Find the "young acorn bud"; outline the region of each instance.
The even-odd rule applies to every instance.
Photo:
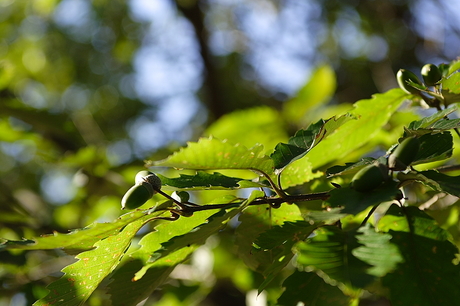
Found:
[[[126,192],[121,201],[122,209],[135,209],[139,207],[145,203],[153,196],[154,192],[153,188],[150,184],[146,182],[142,182],[133,186]]]
[[[429,86],[433,86],[437,84],[441,79],[442,78],[442,74],[438,67],[436,65],[432,64],[427,64],[423,66],[421,70],[421,74],[426,85]]]
[[[185,203],[189,201],[190,197],[189,193],[185,191],[174,191],[171,196],[171,197],[179,202],[184,203]]]
[[[367,166],[366,166],[356,173],[353,178],[351,183],[351,187],[355,190],[359,192],[368,192],[378,187],[385,181],[388,179],[388,168],[386,165],[376,162]]]
[[[390,169],[396,171],[402,171],[406,169],[414,160],[419,150],[420,146],[420,140],[415,137],[410,137],[404,139],[396,148],[390,155],[388,159],[388,164]]]
[[[397,76],[397,81],[401,89],[402,89],[406,92],[412,94],[418,94],[419,90],[411,86],[410,86],[408,82],[411,81],[416,84],[423,85],[415,74],[408,70],[402,69],[400,69],[397,73],[396,78]]]
[[[150,171],[142,170],[137,173],[135,177],[135,184],[141,184],[142,182],[146,182],[150,184],[153,188],[154,194],[159,190],[161,189],[162,183],[159,177]]]

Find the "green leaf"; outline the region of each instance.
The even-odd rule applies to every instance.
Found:
[[[311,162],[313,169],[317,169],[322,166],[336,160],[346,157],[365,144],[366,140],[370,140],[381,131],[382,127],[387,123],[391,116],[408,97],[401,89],[393,89],[385,93],[374,95],[371,99],[361,100],[354,104],[354,109],[349,112],[350,115],[359,119],[350,121],[342,126],[333,134],[319,144],[307,154]]]
[[[441,93],[444,99],[444,103],[447,105],[454,103],[460,102],[460,73],[456,72],[448,77],[449,78],[441,80],[442,88]]]
[[[156,262],[148,264],[148,269],[145,268],[145,263],[142,259],[134,258],[123,264],[121,268],[116,271],[111,280],[108,293],[111,295],[112,305],[115,306],[137,305],[149,296],[156,289],[163,285],[166,280],[175,267],[186,260],[192,252],[196,250],[197,246],[192,246],[187,248],[183,248],[156,261]],[[142,277],[140,278],[135,274],[142,270]]]
[[[291,122],[299,124],[305,116],[308,111],[318,105],[325,102],[333,96],[336,88],[336,83],[335,74],[332,68],[327,65],[321,65],[312,74],[310,79],[299,91],[294,98],[284,103],[283,108],[283,113],[289,122]]]
[[[450,63],[449,62],[449,67],[447,75],[448,76],[452,74],[458,70],[460,69],[460,60],[455,60]]]
[[[409,132],[417,134],[416,131],[419,130],[428,130],[437,122],[444,119],[448,115],[456,111],[458,108],[457,106],[453,106],[448,108],[441,111],[439,111],[430,116],[426,117],[420,120],[414,121],[409,124],[408,127]]]
[[[331,224],[347,216],[347,214],[346,213],[342,213],[342,208],[338,207],[340,208],[328,208],[327,210],[323,210],[319,211],[311,210],[304,214],[303,216],[306,221],[310,223],[313,222],[324,222],[330,224]]]
[[[296,271],[283,282],[285,290],[278,300],[277,305],[286,306],[298,306],[300,301],[304,305],[325,306],[349,306],[351,301],[350,297],[345,295],[340,289],[335,286],[325,283],[323,279],[313,272],[306,272]]]
[[[458,248],[449,241],[447,232],[439,227],[433,219],[416,207],[400,207],[394,204],[378,224],[379,229],[388,231],[392,236],[391,243],[396,244],[405,261],[398,265],[396,271],[386,275],[383,279],[383,284],[390,289],[390,299],[393,306],[407,306],[456,305],[460,299],[460,266],[452,264],[458,253]]]
[[[441,132],[443,133],[429,134],[425,134],[419,138],[420,142],[420,149],[411,165],[414,165],[432,162],[446,159],[452,156],[453,148],[453,138],[450,132]]]
[[[163,244],[177,236],[185,235],[201,224],[205,222],[214,212],[212,210],[195,212],[192,218],[181,218],[172,222],[163,222],[155,226],[155,230],[143,236],[139,242],[140,248],[129,255],[129,259],[122,264],[111,276],[111,281],[108,287],[108,292],[112,297],[113,305],[136,305],[148,296],[156,289],[162,285],[176,265],[186,260],[191,253],[198,247],[194,245],[191,245],[158,259],[154,262],[150,261],[152,254],[161,249]]]
[[[357,214],[372,206],[378,205],[383,202],[394,200],[396,195],[398,194],[398,189],[397,182],[391,180],[376,189],[369,192],[359,192],[349,187],[345,187],[334,189],[330,191],[330,197],[324,202],[331,207],[344,207],[340,213]]]
[[[376,232],[374,228],[367,224],[367,226],[361,228],[357,231],[363,234],[355,236],[359,243],[363,245],[351,251],[354,256],[372,266],[366,271],[370,274],[379,277],[381,277],[394,270],[397,264],[403,261],[403,259],[398,249],[395,245],[390,243],[391,235],[384,233]]]
[[[283,224],[284,222],[302,220],[299,208],[295,205],[291,205],[283,204],[280,208],[274,209],[264,205],[251,206],[244,210],[238,219],[241,223],[237,228],[235,233],[236,237],[235,243],[237,247],[237,251],[238,255],[250,269],[262,273],[274,263],[277,259],[281,258],[282,246],[276,249],[265,251],[259,248],[255,248],[254,244],[260,235],[275,226]]]
[[[337,165],[327,169],[326,173],[328,178],[336,176],[351,174],[358,172],[364,166],[372,164],[376,159],[371,157],[366,157],[355,163],[347,163],[343,166],[341,166]]]
[[[222,174],[215,172],[211,174],[203,171],[199,171],[194,175],[190,175],[180,174],[180,177],[174,178],[169,178],[159,174],[156,175],[161,179],[162,185],[172,187],[174,187],[170,189],[235,189],[240,187],[240,183],[243,179],[239,178],[226,176]]]
[[[242,203],[239,207],[227,209],[228,210],[223,209],[209,217],[205,222],[199,225],[187,233],[182,235],[173,237],[168,241],[161,244],[161,248],[152,255],[152,260],[156,260],[180,249],[186,247],[193,245],[202,245],[212,235],[224,228],[229,221],[249,205],[252,201],[258,197],[264,196],[263,191],[256,190],[251,193],[251,196]]]
[[[83,304],[106,276],[114,270],[119,263],[122,257],[131,243],[132,239],[137,232],[151,216],[146,216],[128,224],[117,234],[108,237],[95,243],[95,249],[81,253],[77,257],[78,261],[66,267],[61,271],[65,273],[61,278],[47,286],[49,293],[46,297],[38,301],[33,305],[61,305],[70,306]]]
[[[455,196],[460,197],[460,176],[451,176],[438,172],[434,170],[428,170],[426,171],[416,172],[402,173],[398,174],[398,178],[402,181],[409,181],[414,180],[418,181],[431,188],[437,191],[442,192],[448,193]]]
[[[319,275],[327,282],[334,285],[338,282],[345,285],[346,287],[354,289],[363,288],[372,282],[374,277],[366,272],[370,266],[352,255],[352,250],[359,246],[355,236],[355,232],[346,232],[334,226],[323,226],[314,231],[314,236],[308,239],[304,242],[298,243],[295,248],[298,254],[297,261],[298,266],[307,269],[312,269],[316,271],[322,271],[326,275]]]
[[[240,110],[229,113],[221,117],[207,128],[204,135],[211,135],[216,138],[221,139],[225,139],[232,143],[239,143],[247,147],[251,147],[257,143],[263,144],[266,150],[273,150],[277,143],[288,139],[284,121],[280,119],[280,112],[271,107],[263,106]]]
[[[442,82],[441,81],[443,91],[447,91],[451,93],[460,94],[460,73],[457,72],[452,74],[446,79],[443,79]]]
[[[302,158],[294,161],[284,168],[281,177],[281,185],[284,189],[295,186],[304,184],[316,178],[323,177],[324,173],[320,171],[313,171],[310,160],[309,161],[308,155]]]
[[[32,240],[16,241],[5,241],[0,245],[0,249],[13,249],[34,250],[57,249],[63,249],[70,254],[76,254],[89,249],[93,248],[94,243],[109,236],[117,234],[124,226],[145,216],[145,214],[141,212],[131,212],[122,216],[113,222],[107,223],[94,223],[84,228],[74,230],[66,234],[56,232],[50,235],[45,235],[40,237],[32,238]]]
[[[278,144],[271,156],[275,164],[275,168],[279,171],[292,162],[305,156],[311,149],[317,145],[324,139],[331,134],[342,125],[352,119],[353,117],[347,114],[345,114],[337,118],[333,117],[327,120],[322,119],[311,125],[305,130],[300,130],[296,132],[294,136],[289,139],[288,144],[282,143]]]
[[[280,225],[274,227],[260,234],[258,238],[256,239],[255,244],[265,252],[271,252],[273,258],[272,262],[262,273],[265,278],[264,282],[258,288],[259,293],[263,291],[266,287],[285,266],[290,262],[294,255],[292,249],[295,244],[306,239],[321,223],[316,224],[304,221],[287,221]]]
[[[259,171],[269,174],[273,173],[273,162],[271,158],[263,154],[263,145],[256,145],[250,149],[238,144],[234,145],[226,141],[222,141],[214,138],[201,138],[197,143],[188,143],[187,147],[180,150],[164,160],[153,162],[153,165],[188,169],[203,170],[226,169],[242,169]]]

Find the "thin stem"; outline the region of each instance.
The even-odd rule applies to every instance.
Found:
[[[448,165],[444,166],[438,167],[433,170],[435,170],[439,172],[447,172],[460,170],[460,165]]]
[[[268,181],[271,186],[275,192],[280,198],[284,198],[287,197],[287,196],[283,190],[275,184],[275,183],[269,175],[263,171],[256,169],[252,171],[254,171],[259,173],[263,175]]]
[[[280,205],[283,203],[289,203],[309,201],[318,200],[324,200],[330,197],[328,192],[320,192],[316,193],[297,195],[288,195],[284,198],[276,197],[265,197],[257,198],[248,205],[261,205],[265,204],[274,205]],[[189,214],[198,211],[210,210],[215,209],[224,209],[240,205],[244,203],[244,201],[239,202],[234,202],[222,204],[213,204],[205,205],[189,206],[182,203],[181,210]],[[158,209],[161,210],[171,210],[170,208]],[[179,210],[172,210],[177,212]]]
[[[368,221],[379,205],[374,205],[376,206],[373,206],[371,210],[370,210],[368,214],[362,222],[360,226],[360,227],[365,225]]]

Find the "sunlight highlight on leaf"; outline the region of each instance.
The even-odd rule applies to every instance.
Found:
[[[228,142],[219,140],[215,138],[202,138],[197,142],[190,142],[187,147],[180,150],[164,160],[153,162],[153,166],[162,166],[187,169],[205,170],[224,169],[240,169],[261,171],[270,175],[273,171],[273,162],[271,158],[263,154],[264,149],[262,145],[256,145],[249,149],[242,145],[237,144],[235,145]]]

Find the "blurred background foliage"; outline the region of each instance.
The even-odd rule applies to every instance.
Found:
[[[131,184],[133,174],[144,166],[143,160],[163,158],[178,147],[205,134],[215,134],[250,146],[258,142],[264,143],[267,150],[313,120],[334,115],[345,105],[397,86],[394,75],[400,67],[418,72],[423,64],[449,62],[457,56],[460,48],[460,13],[454,0],[385,0],[381,1],[293,0],[202,0],[92,0],[1,0],[0,5],[0,238],[17,239],[82,227],[94,221],[109,221],[119,216],[120,198]],[[59,253],[2,253],[0,257],[0,304],[26,305],[33,301],[48,281],[47,275],[56,272],[66,263]],[[223,266],[216,270],[224,281],[208,297],[219,296],[221,288],[236,299],[244,299],[243,291],[253,287],[246,278],[249,271],[235,261],[235,270],[229,271]],[[226,262],[225,253],[216,248],[216,261]],[[164,297],[169,305],[181,297],[174,293]],[[283,121],[277,112],[283,111]],[[391,141],[398,137],[389,135]]]

